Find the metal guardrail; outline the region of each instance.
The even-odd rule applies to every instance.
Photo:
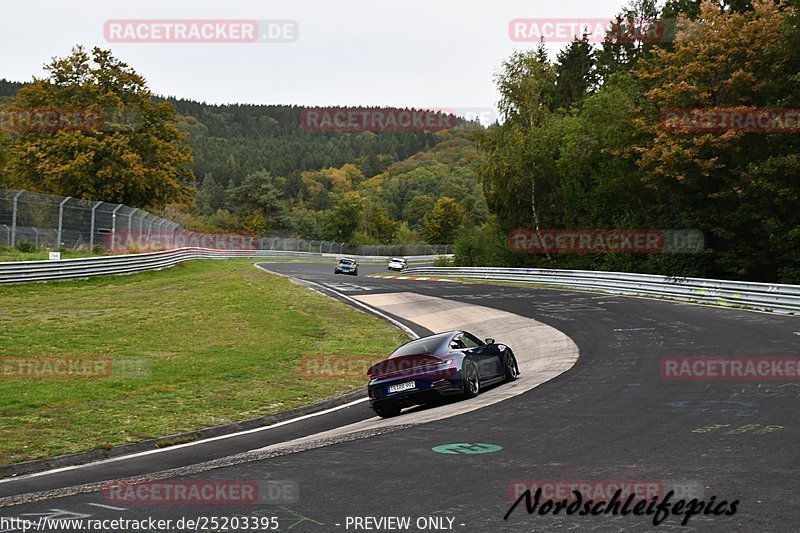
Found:
[[[104,275],[117,275],[164,269],[189,260],[198,259],[210,259],[274,257],[317,258],[335,260],[342,256],[336,254],[299,252],[291,252],[276,250],[222,250],[188,247],[173,250],[148,253],[55,260],[0,262],[0,284],[78,279]],[[382,263],[389,260],[387,256],[354,256],[349,256],[363,263]],[[408,261],[426,261],[434,259],[439,256],[405,256]]]
[[[486,280],[531,283],[548,286],[602,291],[616,294],[657,297],[685,301],[735,307],[749,308],[791,314],[800,313],[800,285],[775,284],[680,277],[600,271],[511,268],[466,267],[410,267],[404,274]]]

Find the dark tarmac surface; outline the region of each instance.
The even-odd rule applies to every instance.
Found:
[[[755,355],[798,356],[800,319],[739,310],[581,292],[496,285],[370,278],[366,274],[386,272],[383,266],[361,265],[359,277],[335,276],[328,264],[264,263],[267,269],[319,283],[348,295],[394,292],[412,292],[492,307],[545,322],[569,335],[582,350],[578,363],[566,373],[526,393],[470,413],[367,438],[207,471],[190,476],[199,480],[275,480],[299,489],[299,494],[273,504],[229,505],[123,505],[109,502],[100,491],[2,508],[0,517],[19,517],[36,520],[43,516],[101,519],[173,519],[172,529],[136,529],[140,531],[179,531],[173,522],[181,517],[248,517],[277,518],[278,531],[453,531],[476,532],[513,531],[800,531],[800,516],[796,488],[800,465],[798,418],[799,382],[665,381],[659,373],[659,360],[665,356],[698,355],[731,356]],[[656,527],[651,516],[529,515],[522,504],[505,520],[515,486],[534,480],[647,481],[686,491],[707,501],[739,500],[734,516],[695,515],[681,528],[681,516],[670,516]],[[374,416],[366,403],[277,428],[166,452],[0,484],[0,497],[134,475],[200,462],[283,441]],[[501,450],[482,454],[441,454],[433,447],[455,443],[478,443],[502,446]],[[364,518],[410,517],[408,529],[393,523],[364,522]],[[213,531],[245,531],[219,522]]]

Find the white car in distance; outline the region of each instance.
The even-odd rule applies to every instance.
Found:
[[[394,270],[399,272],[403,270],[408,267],[406,260],[401,258],[392,258],[389,262],[388,266],[388,270]]]

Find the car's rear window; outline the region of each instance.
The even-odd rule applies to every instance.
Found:
[[[449,335],[443,334],[424,338],[410,342],[400,347],[391,354],[390,357],[396,357],[410,355],[430,354],[436,352]]]

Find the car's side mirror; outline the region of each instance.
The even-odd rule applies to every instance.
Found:
[[[490,337],[485,339],[485,343],[488,345],[494,344],[495,343],[495,339]]]

